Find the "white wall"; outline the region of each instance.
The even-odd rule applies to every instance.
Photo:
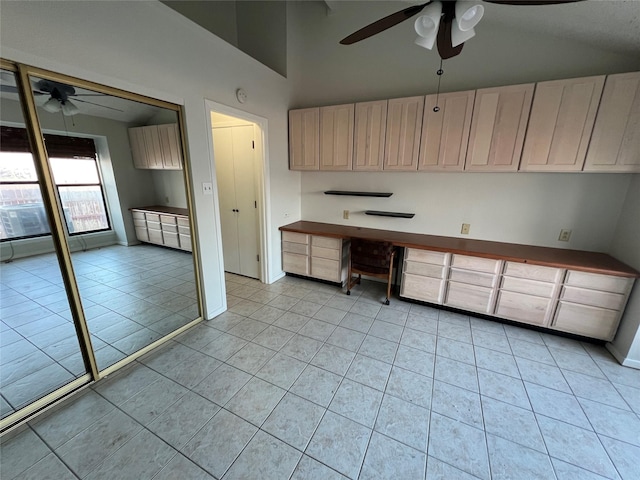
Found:
[[[184,174],[182,170],[152,170],[151,175],[155,192],[155,196],[154,205],[161,205],[182,208],[188,208],[184,180]]]
[[[267,158],[271,183],[268,225],[272,248],[269,267],[270,279],[281,272],[279,226],[299,216],[299,201],[299,174],[287,170],[287,114],[288,91],[287,80],[162,4],[155,2],[23,2],[2,1],[0,53],[3,57],[184,105],[196,217],[205,305],[205,316],[210,317],[225,309],[223,266],[215,197],[202,194],[201,182],[213,182],[213,169],[204,99],[210,99],[223,104],[239,106],[235,99],[235,89],[242,86],[248,94],[248,101],[240,108],[268,120]],[[292,218],[284,220],[284,212],[292,213]]]
[[[438,235],[564,248],[599,251],[608,251],[630,181],[631,175],[603,174],[485,173],[361,172],[303,172],[302,177],[302,191],[303,199],[302,216],[305,220]],[[352,190],[392,192],[393,196],[386,198],[331,196],[322,194],[327,190]],[[377,210],[416,213],[413,219],[366,216],[363,210]],[[573,230],[569,242],[557,241],[561,229]],[[470,235],[460,235],[461,223],[470,223]],[[345,209],[350,211],[350,220],[344,220],[341,215]]]
[[[640,272],[640,174],[635,174],[633,178],[623,207],[610,251],[612,255],[636,269]],[[637,279],[615,339],[608,346],[622,364],[640,369],[640,279]]]

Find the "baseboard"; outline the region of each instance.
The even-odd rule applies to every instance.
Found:
[[[286,276],[286,272],[282,271],[279,274],[274,277],[271,278],[268,283],[270,284],[274,283],[283,278]]]
[[[605,346],[607,349],[621,365],[632,368],[640,370],[640,360],[632,359],[629,358],[620,353],[618,349],[610,342],[605,344]]]

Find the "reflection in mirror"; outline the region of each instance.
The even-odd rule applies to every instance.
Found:
[[[0,410],[2,419],[86,373],[58,261],[50,233],[50,223],[44,206],[41,184],[29,145],[13,72],[2,70],[0,76],[0,223],[0,393]]]
[[[35,97],[40,125],[45,137],[48,158],[65,223],[73,267],[99,370],[107,367],[198,318],[199,312],[191,246],[191,241],[177,112],[167,109],[64,83],[32,76],[30,81]]]

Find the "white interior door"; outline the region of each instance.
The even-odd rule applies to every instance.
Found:
[[[233,154],[233,141],[231,128],[213,128],[214,152],[219,198],[224,261],[225,271],[240,274],[239,248],[236,208],[236,196]]]
[[[259,279],[260,266],[259,259],[259,249],[254,144],[254,127],[248,125],[213,129],[214,150],[220,206],[223,249],[225,271]]]
[[[238,230],[240,273],[243,275],[255,278],[259,278],[259,253],[256,185],[255,172],[255,163],[253,126],[232,127],[233,133],[233,143],[237,220]]]

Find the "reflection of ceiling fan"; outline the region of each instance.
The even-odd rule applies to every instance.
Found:
[[[75,102],[85,103],[118,111],[123,111],[118,109],[86,100],[78,98],[80,96],[105,96],[105,94],[99,93],[77,93],[75,88],[69,85],[62,83],[44,79],[40,79],[33,82],[33,92],[35,96],[47,95],[51,96],[41,107],[52,114],[61,111],[65,115],[69,116],[78,114],[80,111],[76,105],[71,101],[69,97],[73,97]],[[16,86],[2,84],[0,89],[5,92],[16,93],[19,91]]]
[[[411,6],[374,22],[364,27],[341,40],[340,44],[349,45],[373,36],[416,15],[424,10],[424,15],[419,16],[415,23],[415,30],[419,36],[415,43],[430,50],[437,40],[438,51],[442,59],[452,58],[461,52],[464,42],[475,35],[473,28],[479,22],[485,10],[480,1],[437,1],[431,0],[419,5]],[[490,3],[513,5],[549,5],[578,2],[584,0],[483,0]]]

